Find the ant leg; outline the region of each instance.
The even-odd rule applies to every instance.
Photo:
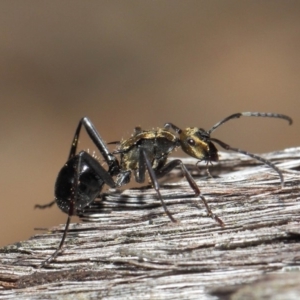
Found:
[[[100,152],[104,158],[109,167],[109,172],[112,176],[117,174],[119,171],[119,165],[118,161],[114,156],[114,155],[109,152],[105,143],[93,124],[88,117],[83,117],[79,122],[78,126],[75,132],[71,146],[70,152],[68,158],[68,160],[74,156],[75,156],[77,148],[81,128],[83,125],[85,129],[91,139],[97,147]]]
[[[82,155],[79,155],[79,157],[78,164],[73,168],[75,169],[74,182],[72,189],[72,196],[70,200],[69,210],[68,212],[68,216],[64,231],[62,238],[58,247],[53,254],[40,265],[39,268],[45,266],[55,259],[62,248],[68,231],[71,218],[71,217],[74,213],[74,209],[77,198],[78,192],[78,188],[80,181],[79,182],[81,166],[82,159]],[[86,153],[84,152],[83,152],[81,153]]]
[[[206,162],[206,168],[207,166],[206,171],[207,175],[209,178],[213,178],[213,177],[210,172],[209,170],[208,163],[209,165],[209,161]],[[196,165],[198,168],[199,169],[200,169],[199,165],[202,161],[203,160],[198,160],[200,161],[197,161]],[[212,164],[211,161],[210,164]]]
[[[55,198],[54,200],[47,204],[42,205],[36,204],[34,207],[34,208],[43,209],[52,207],[56,202]]]
[[[136,182],[140,183],[144,183],[145,179],[146,167],[148,171],[153,185],[155,185],[150,174],[149,169],[149,165],[152,171],[153,170],[148,158],[144,149],[140,148],[139,151],[139,157],[138,172],[135,171],[134,173]],[[146,163],[148,162],[149,164]]]
[[[65,227],[64,231],[63,236],[60,243],[58,247],[53,254],[42,263],[41,264],[38,268],[41,268],[45,266],[55,259],[62,248],[63,245],[67,234],[71,218],[71,215],[68,215],[68,218]],[[71,204],[70,206],[70,211],[71,209]]]
[[[109,186],[109,187],[114,188],[116,185],[112,177],[109,172],[104,169],[97,161],[87,153],[83,151],[79,153],[79,157],[94,171],[94,173],[98,175],[98,176],[101,180],[102,181]]]
[[[225,226],[223,222],[217,215],[212,212],[204,196],[201,195],[201,192],[199,188],[194,179],[181,160],[177,159],[172,161],[167,164],[161,169],[160,170],[156,170],[156,174],[157,178],[158,178],[162,177],[168,173],[173,169],[178,166],[180,166],[184,175],[190,186],[194,191],[195,192],[195,196],[199,196],[202,200],[205,206],[209,216],[218,222],[221,227]]]
[[[65,212],[68,212],[68,217],[63,234],[62,238],[58,247],[52,255],[45,261],[41,265],[41,267],[45,266],[55,259],[61,250],[64,244],[69,227],[71,216],[75,214],[75,209],[78,211],[85,207],[90,202],[83,201],[80,196],[80,192],[88,188],[89,192],[87,195],[93,199],[97,196],[103,184],[105,183],[111,187],[115,187],[115,182],[109,173],[92,157],[86,152],[83,151],[78,154],[78,159],[75,163],[65,166],[74,170],[73,177],[73,183],[70,189],[71,193],[70,195],[70,199],[67,205],[63,202],[60,207],[60,198],[55,199],[60,208],[66,208]],[[85,166],[88,165],[89,169],[89,173],[86,174],[92,174],[95,180],[94,184],[91,186],[89,186],[87,180],[90,180],[90,177],[86,178],[83,177],[84,172],[82,167]]]
[[[179,134],[183,131],[181,129],[172,123],[169,122],[164,124],[164,128],[168,130],[171,128],[177,133]]]
[[[145,178],[145,171],[146,171],[145,167],[146,167],[150,177],[153,186],[156,191],[159,200],[160,200],[165,212],[173,223],[177,222],[168,209],[162,197],[160,191],[160,187],[157,178],[150,162],[144,149],[140,148],[139,162],[139,166],[138,175],[136,175],[136,181],[140,183],[144,182]]]

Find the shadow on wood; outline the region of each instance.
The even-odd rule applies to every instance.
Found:
[[[221,162],[210,169],[215,178],[206,178],[205,168],[198,170],[195,166],[195,160],[183,159],[192,170],[193,175],[212,209],[226,223],[223,229],[215,221],[208,217],[200,199],[193,197],[193,193],[186,181],[163,184],[161,191],[169,209],[179,222],[175,224],[170,223],[152,188],[130,189],[123,191],[110,190],[101,201],[94,203],[82,216],[83,224],[71,224],[64,249],[57,259],[45,268],[37,269],[41,262],[51,255],[60,242],[64,225],[51,229],[48,233],[36,235],[27,241],[20,242],[0,249],[1,264],[0,269],[0,299],[51,299],[72,296],[74,300],[83,298],[92,299],[204,299],[245,299],[245,297],[271,299],[283,299],[285,295],[293,295],[295,300],[300,297],[299,283],[300,273],[300,204],[299,199],[300,147],[263,155],[275,163],[284,173],[285,187],[281,190],[279,177],[273,170],[243,155],[221,152]],[[261,294],[253,294],[255,289]]]

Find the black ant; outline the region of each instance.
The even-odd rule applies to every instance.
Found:
[[[141,183],[145,181],[145,174],[147,170],[158,197],[168,217],[174,222],[177,222],[167,208],[160,193],[160,188],[157,179],[163,177],[176,167],[180,166],[185,177],[197,196],[201,198],[204,203],[209,216],[215,219],[223,227],[223,222],[217,215],[213,214],[194,179],[181,160],[177,159],[167,162],[167,158],[176,148],[181,147],[184,152],[200,161],[213,162],[218,161],[218,151],[213,142],[218,144],[223,148],[247,155],[260,161],[274,169],[279,175],[283,187],[284,181],[282,173],[272,162],[259,156],[240,149],[234,148],[223,142],[209,136],[215,129],[229,120],[243,116],[256,117],[269,117],[285,119],[292,125],[292,118],[281,114],[250,112],[243,112],[230,115],[216,124],[208,131],[193,127],[182,130],[171,123],[166,123],[164,128],[146,131],[137,126],[132,137],[121,142],[118,149],[112,153],[109,152],[103,140],[89,119],[85,117],[81,119],[74,136],[68,160],[59,173],[55,186],[55,200],[46,205],[37,205],[38,209],[52,206],[55,202],[68,216],[62,239],[57,249],[41,266],[45,265],[55,259],[64,244],[70,221],[72,215],[77,214],[94,201],[101,191],[104,184],[113,187],[118,187],[129,183],[132,171],[137,182]],[[79,135],[82,126],[84,126],[88,134],[103,156],[108,166],[108,172],[103,168],[96,159],[86,152],[82,151],[76,154]],[[116,159],[115,154],[120,154],[120,162]],[[116,181],[113,180],[112,176],[117,176]],[[174,130],[176,134],[171,133],[170,129]],[[112,142],[115,144],[120,142]]]

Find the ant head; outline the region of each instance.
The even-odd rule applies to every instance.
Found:
[[[182,150],[189,155],[200,160],[209,161],[218,161],[218,153],[217,149],[210,139],[210,134],[203,129],[194,127],[190,127],[179,131],[179,139]]]

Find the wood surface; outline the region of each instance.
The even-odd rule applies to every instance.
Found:
[[[300,200],[299,196],[300,170],[300,148],[290,148],[282,151],[264,154],[263,157],[269,159],[283,171],[285,186],[281,189],[278,174],[268,167],[244,155],[221,152],[221,162],[209,167],[212,177],[208,178],[205,166],[198,168],[194,159],[184,159],[211,208],[225,223],[224,229],[208,216],[200,199],[193,196],[193,192],[179,170],[172,172],[161,184],[161,192],[169,209],[178,222],[171,224],[156,196],[155,190],[148,185],[132,189],[106,191],[102,198],[85,211],[80,224],[71,224],[62,253],[48,266],[39,269],[40,264],[52,254],[58,245],[62,236],[64,224],[37,234],[27,241],[21,241],[0,249],[0,299],[222,299],[300,299]]]

